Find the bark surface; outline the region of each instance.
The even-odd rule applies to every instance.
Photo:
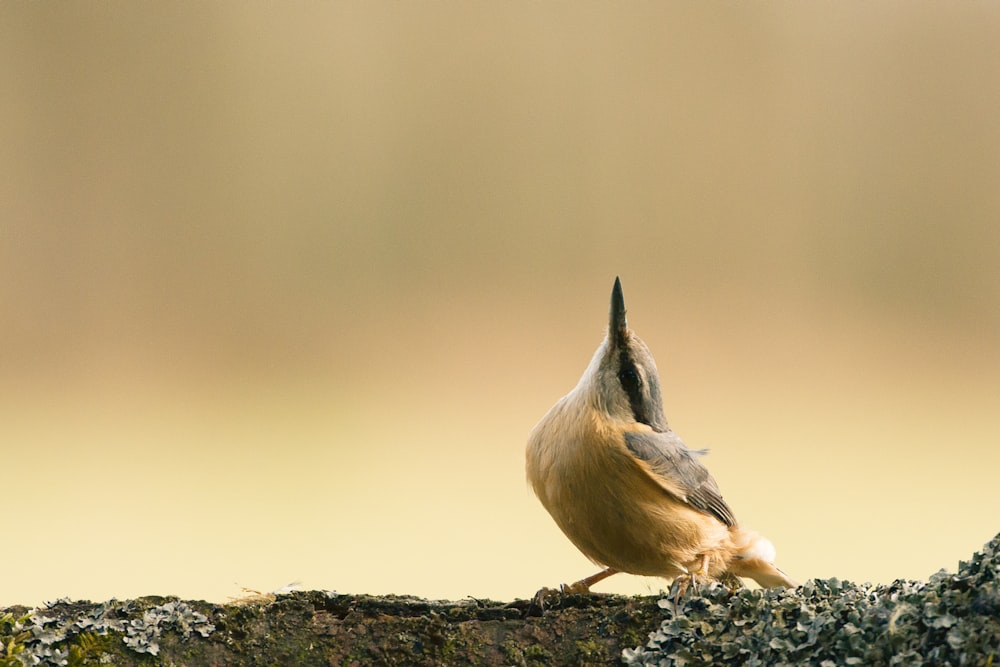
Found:
[[[677,604],[660,598],[595,595],[555,595],[543,610],[531,601],[497,602],[487,600],[437,601],[395,596],[342,595],[319,591],[255,597],[225,605],[158,597],[100,603],[60,601],[38,609],[0,608],[0,667],[27,665],[171,665],[193,667],[221,667],[251,665],[605,665],[813,664],[818,665],[1000,665],[1000,534],[953,573],[939,572],[925,582],[901,580],[880,586],[814,579],[793,590],[731,590],[717,584],[694,588]]]

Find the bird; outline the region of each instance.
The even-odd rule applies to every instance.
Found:
[[[702,460],[707,450],[691,450],[669,426],[664,413],[658,370],[649,348],[628,325],[620,277],[616,277],[612,290],[607,332],[579,381],[570,392],[554,404],[530,432],[526,450],[526,474],[533,491],[564,534],[591,561],[603,570],[560,589],[566,593],[587,593],[593,585],[617,573],[663,577],[681,585],[678,595],[693,582],[747,577],[763,587],[797,587],[797,583],[775,566],[775,547],[767,538],[741,527]]]

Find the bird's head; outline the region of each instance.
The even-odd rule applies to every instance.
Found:
[[[612,292],[607,335],[596,353],[581,382],[581,388],[586,388],[597,408],[618,421],[644,423],[660,433],[669,430],[664,416],[658,371],[652,355],[646,345],[627,325],[626,311],[620,279],[616,278]]]

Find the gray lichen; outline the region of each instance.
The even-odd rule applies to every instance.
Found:
[[[45,610],[35,610],[20,619],[14,629],[22,633],[16,657],[24,667],[44,666],[61,667],[71,664],[71,650],[69,646],[75,638],[88,634],[102,636],[114,633],[120,635],[125,645],[137,653],[157,655],[160,649],[159,640],[165,631],[175,632],[186,640],[194,633],[207,638],[215,629],[206,615],[195,610],[187,602],[172,600],[142,610],[134,601],[120,602],[112,600],[98,605],[81,605],[76,613],[64,613],[56,617],[46,615]],[[75,606],[71,601],[61,600],[49,605],[49,609],[59,606]]]
[[[715,664],[770,665],[786,664],[843,665],[993,665],[1000,647],[1000,535],[969,561],[961,563],[956,575],[941,571],[925,582],[898,580],[890,585],[855,584],[834,579],[810,581],[796,590],[730,590],[716,583],[689,593],[675,611],[673,600],[661,600],[660,605],[667,617],[645,646],[623,651],[623,658],[628,665],[687,666]]]
[[[171,601],[145,611],[140,619],[132,619],[125,628],[127,635],[124,639],[126,645],[136,652],[156,655],[159,651],[159,639],[164,629],[176,630],[185,640],[190,638],[192,632],[196,632],[203,637],[207,637],[216,629],[204,614],[196,611],[183,601]]]

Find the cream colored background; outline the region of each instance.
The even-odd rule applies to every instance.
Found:
[[[517,2],[148,3],[4,3],[0,11],[0,473],[4,501],[0,604],[164,594],[223,600],[245,586],[265,591],[291,582],[338,591],[511,599],[593,572],[531,496],[523,480],[523,445],[532,424],[576,382],[601,337],[613,277],[621,274],[632,324],[652,348],[662,372],[668,419],[691,446],[712,448],[708,463],[739,519],[774,539],[781,566],[794,576],[886,581],[951,568],[1000,530],[996,489],[1000,462],[1000,6],[995,3],[561,3]],[[618,576],[598,589],[655,593],[664,582]]]

